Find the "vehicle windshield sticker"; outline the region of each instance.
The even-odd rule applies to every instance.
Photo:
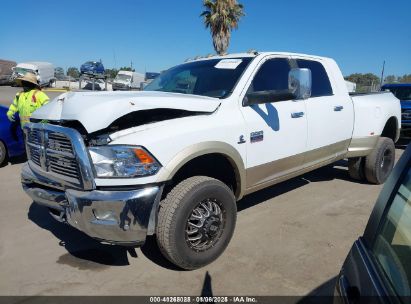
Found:
[[[215,65],[215,68],[222,69],[235,69],[242,63],[242,59],[224,59],[220,61]]]

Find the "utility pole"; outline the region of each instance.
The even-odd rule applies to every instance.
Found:
[[[115,69],[117,69],[117,65],[116,56],[115,49],[113,49],[113,55],[114,59]]]
[[[131,59],[131,70],[133,70],[133,63]]]
[[[383,62],[382,72],[381,75],[380,88],[380,90],[383,84],[384,75],[385,65],[385,59]]]

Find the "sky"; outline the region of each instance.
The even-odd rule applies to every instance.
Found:
[[[71,66],[79,67],[84,61],[101,59],[106,68],[117,68],[131,65],[139,72],[157,72],[181,63],[188,58],[214,53],[210,32],[205,28],[200,15],[203,9],[201,0],[138,0],[96,1],[20,0],[16,1],[2,1],[0,19],[0,58],[19,62],[30,61],[47,61],[66,69]],[[239,0],[244,6],[246,16],[241,19],[238,29],[232,33],[229,52],[234,53],[250,50],[296,52],[331,57],[336,60],[345,76],[356,72],[381,74],[382,64],[385,59],[385,75],[398,75],[411,74],[411,0],[405,0],[266,0]]]

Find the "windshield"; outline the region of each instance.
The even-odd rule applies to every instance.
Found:
[[[398,99],[403,100],[411,100],[411,86],[409,87],[392,87],[388,88]]]
[[[129,81],[131,78],[131,76],[129,75],[121,74],[117,74],[117,77],[116,75],[115,80],[125,81]]]
[[[191,62],[177,66],[168,70],[161,74],[154,80],[150,84],[145,87],[144,91],[154,91],[173,92],[185,94],[190,94],[213,97],[220,98],[225,98],[230,95],[239,79],[246,68],[253,58],[251,57],[243,58],[219,59],[214,59]]]
[[[16,67],[14,70],[16,74],[22,75],[23,77],[26,73],[30,73],[37,74],[34,70],[30,69],[23,68],[19,67]]]

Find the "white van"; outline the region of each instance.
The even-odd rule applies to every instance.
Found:
[[[120,90],[139,90],[141,86],[141,83],[145,81],[144,75],[136,72],[126,71],[120,70],[114,80],[112,86],[113,91]]]
[[[47,86],[51,87],[55,80],[54,71],[54,67],[51,63],[45,62],[27,62],[25,63],[21,63],[17,64],[17,66],[13,68],[13,78],[24,76],[28,72],[34,73],[37,77],[38,82],[42,87]]]

